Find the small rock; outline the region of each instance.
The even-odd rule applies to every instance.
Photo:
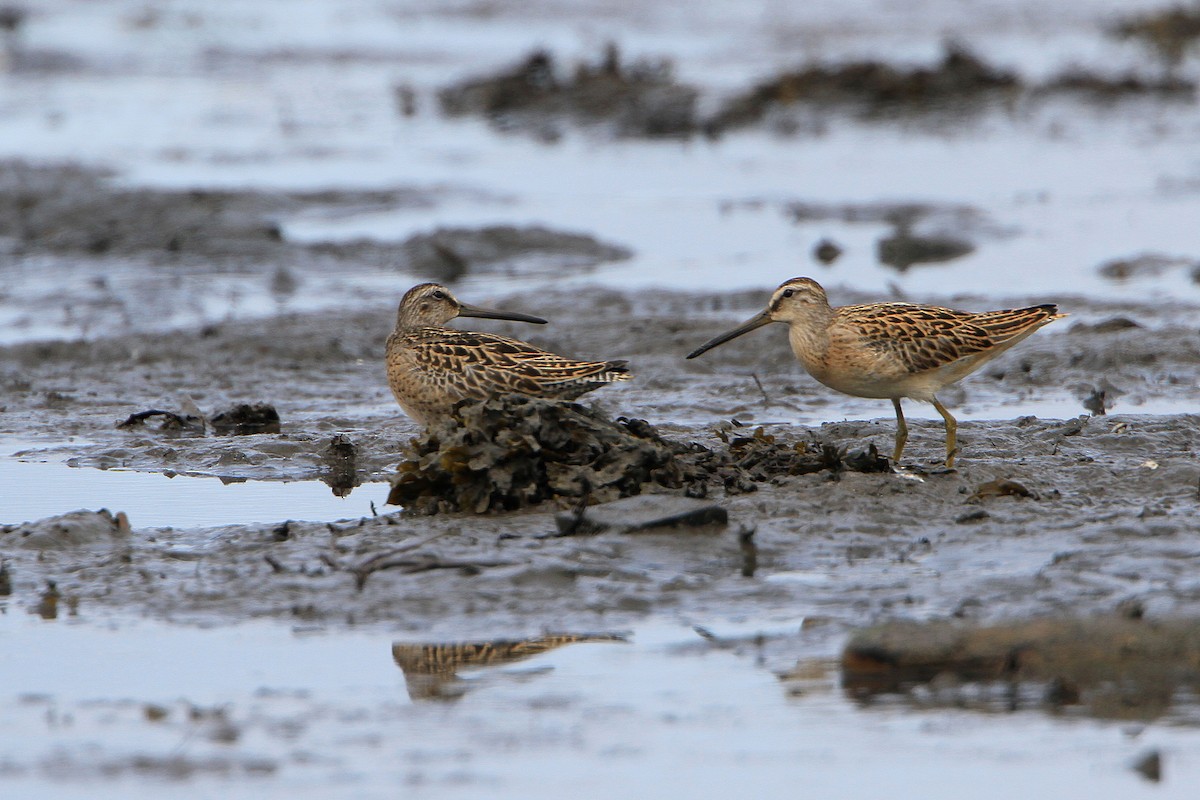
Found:
[[[105,508],[98,511],[80,510],[15,526],[0,527],[0,541],[11,541],[24,548],[33,549],[60,549],[100,543],[108,543],[125,537],[130,531],[129,523],[124,511],[114,515]]]
[[[1043,695],[1043,702],[1048,706],[1056,709],[1069,705],[1076,705],[1080,703],[1082,694],[1078,685],[1069,680],[1056,676],[1048,682]]]
[[[596,533],[608,530],[615,530],[625,533],[663,527],[699,527],[728,524],[728,514],[725,509],[709,501],[669,495],[638,495],[586,508],[581,516],[573,512],[564,512],[556,515],[556,524],[560,533]]]
[[[997,497],[1008,496],[1028,497],[1036,500],[1038,497],[1036,493],[1030,490],[1022,484],[1016,481],[1007,479],[997,479],[979,485],[967,501],[980,501]]]
[[[1046,433],[1050,435],[1057,435],[1066,437],[1080,434],[1085,428],[1090,417],[1086,416],[1082,416],[1067,421],[1061,426],[1048,430]]]
[[[1119,615],[1124,618],[1134,620],[1143,619],[1146,611],[1144,602],[1139,598],[1127,598],[1118,604],[1116,610]]]
[[[19,29],[28,15],[27,9],[17,5],[5,5],[0,7],[0,29],[11,34]]]
[[[1156,749],[1147,752],[1138,757],[1130,767],[1147,780],[1156,783],[1161,781],[1162,777],[1162,757],[1160,751]]]
[[[841,247],[834,242],[828,239],[822,239],[815,247],[813,251],[814,258],[823,264],[830,265],[840,257],[844,251]]]
[[[357,447],[347,435],[338,433],[334,436],[322,453],[325,470],[321,480],[328,485],[336,496],[343,497],[347,496],[361,483],[357,473]]]
[[[1100,265],[1097,270],[1101,277],[1109,280],[1120,281],[1136,278],[1158,277],[1171,269],[1181,267],[1200,268],[1193,259],[1159,253],[1144,253],[1132,257],[1112,260]]]
[[[152,703],[148,703],[143,706],[143,715],[147,722],[160,722],[166,719],[169,715],[169,709],[164,706]]]
[[[406,83],[393,87],[393,96],[397,111],[401,116],[410,118],[416,115],[417,111],[417,95],[415,89]]]
[[[275,408],[267,403],[242,403],[220,412],[213,416],[210,421],[213,431],[220,435],[247,435],[263,433],[279,434],[281,430],[281,423],[279,415]]]
[[[270,292],[280,300],[284,300],[293,296],[300,287],[301,281],[299,277],[285,266],[280,265],[271,276],[269,284]]]
[[[1128,318],[1117,316],[1095,323],[1078,322],[1069,329],[1069,333],[1110,333],[1142,328],[1142,325]]]
[[[902,229],[896,231],[893,235],[880,239],[878,243],[878,258],[881,263],[891,266],[902,272],[915,264],[943,262],[962,257],[974,251],[974,245],[966,240],[945,236],[925,236],[917,235]]]

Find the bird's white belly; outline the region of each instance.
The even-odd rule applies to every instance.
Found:
[[[882,374],[863,369],[828,369],[821,366],[805,364],[806,369],[818,381],[835,390],[853,396],[876,399],[887,399],[907,397],[930,402],[943,384],[937,370],[919,373],[899,374]]]

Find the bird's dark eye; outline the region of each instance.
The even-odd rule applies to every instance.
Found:
[[[447,299],[446,293],[440,290],[435,290],[431,296],[435,299],[439,300],[443,300]]]
[[[788,289],[783,292],[782,296],[786,298],[791,297],[795,294],[794,289]]]

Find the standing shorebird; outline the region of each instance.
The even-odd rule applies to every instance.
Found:
[[[843,393],[866,398],[892,399],[898,421],[893,462],[899,463],[908,432],[900,401],[906,397],[931,402],[946,422],[946,467],[952,467],[957,453],[956,420],[935,396],[939,390],[960,380],[1047,323],[1062,317],[1054,304],[980,313],[962,312],[940,307],[894,302],[831,307],[822,286],[810,278],[793,278],[778,286],[766,308],[740,326],[709,341],[688,355],[689,360],[719,345],[772,322],[787,322],[792,350],[805,369],[820,382]]]
[[[456,330],[444,326],[455,317],[489,318],[545,324],[546,320],[530,315],[479,308],[459,302],[444,285],[423,282],[408,291],[399,304],[396,325],[386,344],[386,361],[389,386],[402,409],[417,422],[426,425],[449,414],[455,403],[466,398],[485,398],[495,394],[514,393],[550,399],[570,400],[607,383],[629,380],[626,361],[587,362],[568,359],[514,339],[488,333]]]

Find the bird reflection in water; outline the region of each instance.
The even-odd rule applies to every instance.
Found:
[[[404,673],[409,696],[413,701],[432,700],[458,700],[471,688],[470,682],[461,679],[457,674],[459,670],[502,666],[534,657],[566,645],[595,642],[627,642],[626,637],[620,634],[549,634],[544,636],[520,640],[424,644],[394,643],[392,649],[393,658]]]

